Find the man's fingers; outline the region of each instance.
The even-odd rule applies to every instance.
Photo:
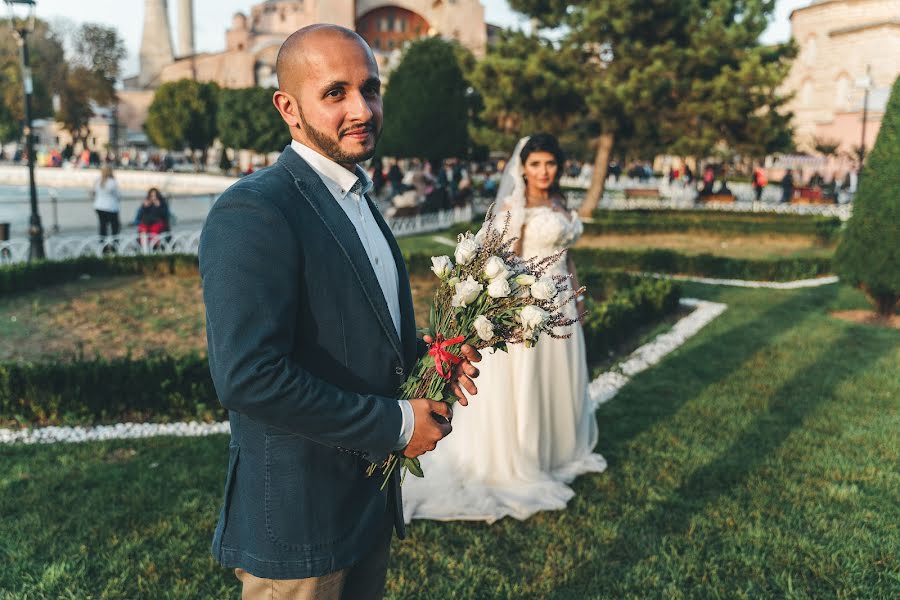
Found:
[[[463,388],[469,395],[477,395],[478,391],[476,386],[472,380],[468,376],[464,375],[460,375],[458,379],[457,384]]]
[[[475,378],[479,376],[480,370],[469,362],[465,361],[466,362],[461,363],[461,370],[467,375],[471,378]]]
[[[467,398],[463,392],[462,388],[456,383],[450,384],[450,392],[455,396],[456,396],[459,402],[463,406],[467,406],[468,402]]]
[[[433,401],[431,407],[432,412],[434,412],[444,417],[449,421],[452,417],[452,412],[449,405],[445,402],[441,402]]]
[[[464,344],[461,348],[461,352],[466,359],[471,362],[479,362],[482,358],[480,353],[475,348],[468,344]]]

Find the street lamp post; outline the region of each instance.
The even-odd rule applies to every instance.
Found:
[[[871,66],[867,64],[866,75],[858,80],[857,85],[864,89],[863,111],[861,133],[860,156],[860,170],[866,153],[866,130],[869,94],[872,88],[873,82],[871,76]]]
[[[35,21],[35,0],[4,0],[9,9],[11,26],[13,30],[19,46],[22,65],[22,76],[24,92],[24,130],[29,174],[30,202],[31,211],[29,233],[30,245],[29,260],[39,260],[45,258],[43,229],[38,209],[38,202],[34,171],[35,159],[32,125],[31,104],[31,98],[33,91],[33,83],[31,73],[27,40],[28,34],[34,31]],[[22,10],[17,16],[17,8]]]

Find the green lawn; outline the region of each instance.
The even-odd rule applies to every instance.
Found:
[[[566,511],[540,514],[524,523],[507,519],[495,524],[414,522],[407,541],[395,543],[389,598],[887,598],[900,596],[900,451],[895,436],[900,427],[900,332],[842,322],[827,316],[830,310],[866,307],[858,292],[836,285],[793,292],[710,287],[688,284],[684,294],[728,303],[725,313],[658,366],[642,374],[597,413],[602,433],[598,449],[610,463],[607,473],[582,477],[575,484],[577,495]],[[227,453],[225,436],[202,439],[159,439],[45,447],[0,447],[0,558],[0,598],[237,598],[234,576],[213,564],[207,552],[221,495]]]

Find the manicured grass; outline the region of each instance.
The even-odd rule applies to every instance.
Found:
[[[578,243],[578,247],[617,249],[640,249],[661,248],[673,250],[690,255],[707,253],[717,256],[745,259],[803,258],[812,257],[830,257],[834,255],[835,244],[822,244],[815,236],[791,234],[745,234],[698,232],[658,232],[654,233],[610,233],[598,235],[584,235]]]
[[[900,591],[900,474],[896,432],[900,426],[900,332],[846,323],[827,316],[829,311],[867,306],[859,293],[838,285],[786,292],[687,285],[684,294],[728,303],[728,311],[658,366],[638,376],[617,398],[597,411],[602,433],[598,449],[610,463],[607,473],[582,477],[575,484],[577,495],[565,511],[540,514],[525,522],[506,519],[494,524],[414,522],[407,541],[395,542],[388,598],[891,598]],[[0,518],[0,597],[217,598],[238,597],[236,580],[207,556],[222,491],[227,451],[225,436],[202,439],[159,439],[45,447],[0,447]]]

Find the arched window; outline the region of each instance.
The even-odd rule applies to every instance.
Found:
[[[838,78],[836,82],[836,87],[835,106],[837,110],[848,110],[850,105],[851,78],[846,73],[842,73]]]
[[[800,98],[802,107],[807,108],[811,108],[813,99],[813,84],[811,80],[808,79],[803,82],[801,89]]]
[[[817,52],[817,37],[813,34],[808,36],[803,49],[803,56],[804,62],[808,65],[812,65],[815,63]]]

